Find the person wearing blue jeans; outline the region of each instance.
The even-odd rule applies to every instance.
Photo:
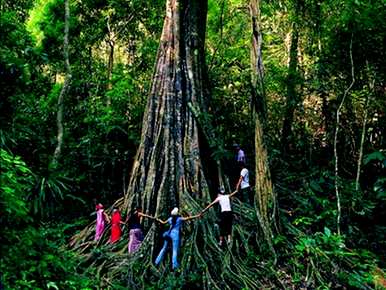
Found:
[[[182,225],[184,221],[187,221],[201,216],[203,214],[199,214],[194,216],[182,217],[178,215],[178,208],[175,207],[171,212],[171,216],[165,221],[159,219],[155,219],[162,224],[168,223],[170,226],[169,230],[163,234],[164,242],[163,246],[155,261],[155,264],[158,265],[161,263],[166,252],[169,241],[171,241],[172,245],[172,269],[174,270],[179,267],[178,258],[177,260],[180,243],[181,231]]]

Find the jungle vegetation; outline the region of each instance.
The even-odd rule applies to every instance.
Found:
[[[0,246],[1,250],[0,285],[6,289],[386,289],[386,54],[386,2],[382,0],[164,0],[0,0]],[[138,204],[148,213],[165,219],[175,205],[186,215],[196,214],[215,198],[219,187],[233,192],[239,172],[235,160],[235,143],[245,150],[255,202],[247,204],[236,197],[232,204],[235,218],[231,244],[225,249],[218,247],[217,211],[212,209],[202,218],[184,226],[179,271],[170,271],[170,258],[160,267],[154,266],[154,258],[161,246],[164,228],[148,220],[144,221],[145,239],[138,252],[129,256],[127,251],[128,233],[124,226],[120,242],[110,245],[108,227],[100,241],[94,242],[95,204],[101,201],[110,215],[112,206],[118,206],[125,217]]]

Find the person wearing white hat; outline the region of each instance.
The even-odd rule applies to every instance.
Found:
[[[216,199],[211,203],[201,212],[202,214],[214,205],[214,204],[219,203],[221,210],[220,217],[220,221],[219,225],[220,229],[219,245],[223,247],[224,241],[224,237],[228,237],[228,243],[230,242],[232,229],[233,215],[232,211],[231,206],[230,198],[234,196],[237,192],[238,191],[235,191],[230,194],[225,194],[225,190],[224,188],[220,188]]]
[[[180,234],[182,225],[184,221],[187,221],[202,216],[199,214],[194,216],[182,217],[179,215],[179,211],[176,206],[171,212],[171,216],[167,220],[163,221],[164,220],[155,219],[162,224],[168,223],[170,226],[169,230],[163,234],[164,244],[162,248],[155,261],[155,264],[158,265],[161,263],[166,252],[169,240],[171,241],[172,245],[172,269],[175,270],[179,265],[177,257],[180,244]]]

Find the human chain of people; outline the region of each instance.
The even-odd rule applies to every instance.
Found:
[[[181,243],[181,230],[184,222],[203,217],[204,214],[213,206],[218,203],[220,208],[219,221],[218,225],[220,230],[219,240],[218,244],[222,248],[226,243],[231,244],[231,237],[233,220],[233,216],[231,199],[237,195],[241,201],[250,203],[254,200],[250,189],[249,176],[249,172],[245,165],[246,160],[244,151],[236,143],[235,147],[237,151],[236,161],[240,169],[240,173],[234,191],[230,193],[226,193],[224,188],[220,187],[216,198],[200,212],[196,215],[182,216],[179,213],[179,207],[174,207],[171,211],[169,217],[165,220],[143,213],[142,208],[137,206],[133,209],[124,222],[122,220],[121,214],[118,208],[114,207],[110,218],[104,210],[104,206],[99,202],[96,206],[96,214],[97,212],[96,224],[95,241],[100,240],[104,232],[106,223],[111,223],[111,234],[109,242],[114,243],[118,241],[122,234],[121,225],[128,225],[129,233],[128,253],[131,254],[138,250],[144,238],[144,232],[141,223],[143,218],[151,219],[163,225],[169,224],[169,229],[163,233],[163,245],[158,255],[155,260],[155,264],[158,265],[162,262],[170,243],[172,247],[172,270],[179,268],[178,258],[178,254]]]

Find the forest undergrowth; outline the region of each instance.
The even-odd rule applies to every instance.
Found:
[[[154,258],[151,254],[152,237],[161,233],[167,229],[155,223],[145,222],[147,235],[139,251],[129,256],[127,249],[128,236],[125,232],[119,243],[112,245],[108,244],[108,230],[101,242],[96,243],[92,240],[94,232],[94,223],[72,238],[73,250],[80,255],[81,266],[88,271],[95,271],[100,288],[122,289],[126,287],[137,289],[174,289],[179,288],[200,289],[341,289],[348,287],[355,289],[384,289],[386,285],[385,274],[383,266],[384,261],[378,259],[379,256],[351,238],[349,233],[341,235],[336,234],[334,220],[336,205],[333,195],[332,179],[327,172],[321,173],[315,172],[310,175],[308,171],[305,176],[283,176],[282,181],[274,187],[289,207],[279,209],[278,230],[273,236],[274,253],[264,240],[255,208],[236,199],[232,203],[235,217],[231,243],[224,248],[218,246],[219,229],[216,210],[212,210],[209,214],[184,226],[180,257],[181,268],[173,272],[171,268],[171,261],[169,255],[159,267],[154,266]],[[186,200],[184,214],[195,214],[199,209],[197,203],[192,200],[192,207]],[[160,237],[156,249],[163,243]],[[356,236],[360,235],[360,229],[357,228]],[[293,184],[301,184],[295,189]]]

